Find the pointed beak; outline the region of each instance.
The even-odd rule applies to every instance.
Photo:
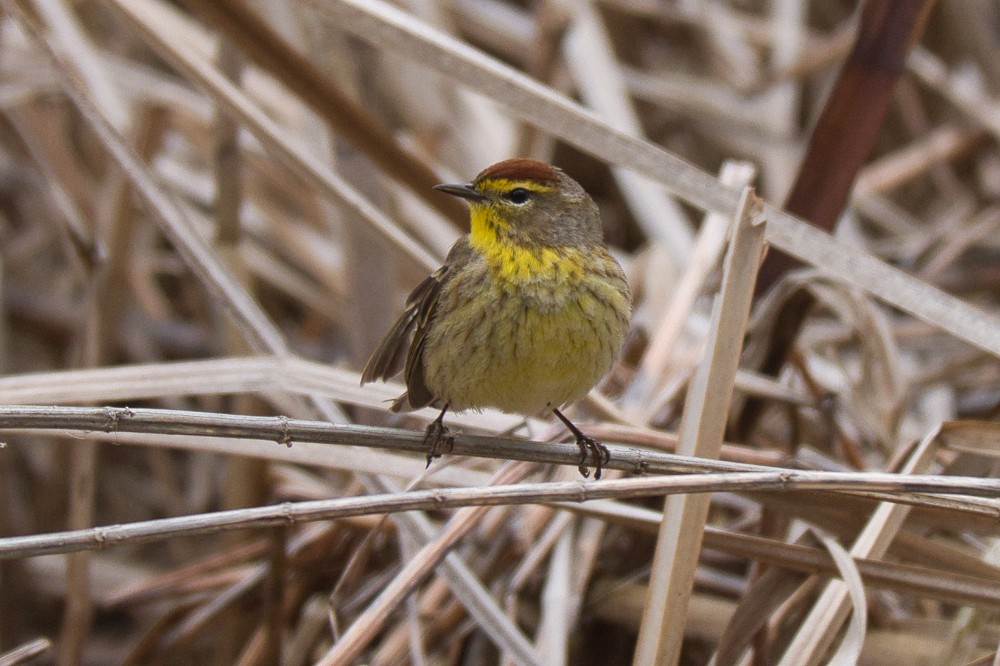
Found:
[[[474,189],[471,184],[441,184],[433,186],[435,189],[457,197],[477,202],[482,202],[488,198],[481,194]]]

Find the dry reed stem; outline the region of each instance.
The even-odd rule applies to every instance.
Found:
[[[51,650],[52,646],[50,640],[43,638],[38,638],[0,654],[0,666],[17,666],[21,664],[28,663],[36,658],[45,654]]]
[[[447,552],[440,566],[442,577],[464,609],[489,635],[499,648],[511,654],[520,655],[527,661],[532,661],[530,646],[519,627],[507,617],[479,576],[455,552]],[[405,531],[412,542],[419,544],[431,541],[436,531],[431,523],[422,513],[393,515],[401,531]],[[381,490],[398,493],[399,489],[383,477],[378,477],[371,485]],[[411,520],[398,520],[407,515]]]
[[[689,388],[679,435],[678,453],[709,459],[717,458],[720,452],[737,368],[750,310],[756,273],[762,254],[765,222],[760,201],[751,187],[746,187],[739,207],[731,222],[730,240],[724,263],[723,280],[719,296],[713,306],[712,322],[705,353]],[[673,663],[679,658],[682,634],[674,628],[683,625],[710,501],[706,495],[673,497],[666,501],[650,579],[650,593],[646,614],[640,630],[635,657],[635,664]]]
[[[752,14],[733,5],[616,0],[530,5],[503,0],[389,6],[376,1],[191,3],[231,13],[210,23],[160,0],[71,3],[64,0],[7,0],[3,20],[0,150],[0,363],[0,400],[8,425],[0,452],[0,538],[61,539],[70,484],[59,458],[109,451],[77,481],[94,486],[73,505],[96,510],[81,526],[122,525],[124,547],[94,549],[68,579],[65,555],[0,560],[0,652],[44,635],[64,661],[143,663],[158,660],[310,663],[329,650],[340,628],[349,626],[446,519],[440,503],[500,502],[413,592],[359,658],[378,663],[469,662],[626,663],[644,613],[647,568],[662,515],[633,494],[714,491],[708,518],[687,536],[704,547],[674,582],[693,587],[683,629],[684,660],[700,664],[721,640],[764,660],[786,651],[799,615],[825,614],[813,630],[817,654],[836,640],[843,600],[818,596],[830,580],[854,575],[821,547],[792,544],[802,524],[874,555],[852,559],[868,594],[870,625],[863,639],[860,615],[839,649],[851,659],[966,663],[996,649],[1000,578],[991,546],[1000,513],[992,478],[997,437],[996,198],[1000,192],[995,136],[998,47],[987,29],[999,16],[990,2],[944,3],[901,79],[872,158],[832,240],[772,209],[767,241],[803,256],[819,269],[793,283],[820,299],[784,374],[770,380],[739,369],[729,383],[739,396],[765,396],[771,405],[754,440],[723,444],[719,462],[673,455],[687,385],[705,342],[716,275],[710,260],[690,265],[686,248],[698,217],[687,208],[658,206],[671,198],[731,217],[740,191],[707,175],[733,156],[756,163],[760,190],[776,201],[794,178],[801,146],[858,27],[849,3],[781,1]],[[614,471],[705,474],[702,479],[609,479],[605,498],[582,502],[566,485],[579,454],[572,444],[550,443],[551,423],[488,412],[449,416],[460,452],[421,472],[419,432],[367,425],[418,426],[430,410],[392,421],[385,408],[399,385],[357,386],[357,369],[405,295],[456,239],[454,226],[405,185],[414,175],[399,163],[377,168],[336,113],[349,108],[441,180],[466,179],[490,162],[521,152],[557,163],[584,183],[601,207],[610,242],[629,274],[638,304],[633,337],[618,369],[584,406],[586,432],[611,443]],[[795,468],[836,472],[885,469],[921,436],[933,441],[937,492],[963,482],[994,497],[930,494],[869,475],[803,477]],[[221,514],[220,472],[238,457],[251,461],[231,483],[264,488],[252,511],[270,502],[321,521],[302,500],[322,500],[334,520],[289,526],[277,515],[250,513],[234,524]],[[555,464],[505,499],[480,495],[497,464],[492,458]],[[243,336],[271,355],[243,357],[220,313],[234,313]],[[806,485],[763,491],[746,472]],[[324,88],[343,94],[341,109],[322,109]],[[377,502],[358,516],[340,513],[366,495]],[[429,513],[398,511],[396,502],[416,499]],[[225,60],[238,53],[246,62],[237,81]],[[112,408],[31,408],[66,403],[120,405]],[[274,70],[272,55],[305,65]],[[98,546],[86,529],[72,548]],[[113,635],[106,629],[124,616],[130,629]],[[657,249],[645,244],[660,236],[681,238]],[[62,639],[57,616],[72,607]],[[249,545],[225,552],[238,533]],[[403,492],[413,478],[429,489]],[[87,630],[88,605],[100,621]]]
[[[53,534],[0,539],[0,559],[108,548],[123,543],[142,543],[180,535],[194,536],[228,530],[269,527],[302,521],[325,520],[362,515],[460,507],[590,500],[612,498],[618,499],[681,494],[700,494],[724,491],[741,492],[816,490],[859,492],[934,493],[989,497],[995,496],[1000,486],[996,481],[967,477],[941,477],[933,475],[895,475],[891,474],[781,471],[777,472],[709,473],[689,476],[618,479],[603,483],[572,481],[465,489],[455,488],[336,500],[326,500],[234,510]]]

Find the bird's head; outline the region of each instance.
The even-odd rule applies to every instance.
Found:
[[[525,246],[555,247],[586,247],[604,242],[598,209],[590,197],[578,183],[559,169],[543,162],[527,158],[513,158],[495,164],[485,169],[470,183],[437,185],[435,189],[465,199],[470,208],[473,245],[479,242],[507,242]]]

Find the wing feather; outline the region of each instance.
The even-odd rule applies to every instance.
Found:
[[[455,266],[460,266],[467,262],[473,251],[464,236],[451,249],[443,266],[422,281],[408,297],[402,314],[377,347],[366,364],[361,377],[362,384],[377,380],[388,380],[403,368],[407,392],[398,398],[391,407],[391,411],[399,411],[408,407],[414,409],[433,404],[437,399],[426,385],[424,378],[423,354],[429,324],[434,316],[442,288],[453,275]]]
[[[424,279],[409,296],[402,314],[383,338],[370,357],[361,373],[361,383],[363,384],[378,380],[388,380],[399,372],[402,368],[410,337],[416,324],[424,301],[436,297],[434,293],[440,285],[436,277],[439,271]]]

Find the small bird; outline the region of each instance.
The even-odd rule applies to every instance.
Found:
[[[489,407],[528,416],[552,411],[573,434],[581,452],[580,473],[587,478],[587,455],[592,454],[596,480],[610,457],[606,446],[582,433],[559,409],[583,397],[609,371],[625,340],[632,311],[631,298],[624,272],[605,246],[598,208],[581,186],[559,169],[536,159],[512,158],[487,167],[469,184],[440,184],[434,188],[465,200],[470,208],[471,230],[451,247],[444,265],[418,285],[408,298],[402,315],[377,347],[362,372],[361,383],[389,379],[403,367],[407,391],[392,404],[392,412],[431,406],[442,408],[439,416],[427,427],[428,465],[444,445],[449,451],[454,440],[442,422],[446,412]]]

